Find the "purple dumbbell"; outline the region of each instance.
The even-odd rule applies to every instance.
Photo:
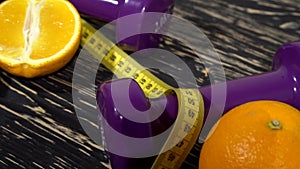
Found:
[[[259,100],[274,100],[284,102],[300,109],[300,50],[300,42],[293,42],[284,45],[278,50],[274,58],[272,71],[267,73],[247,77],[226,82],[227,86],[226,88],[227,94],[224,109],[214,109],[214,111],[221,111],[222,114],[227,111],[236,106],[250,101]],[[113,97],[121,100],[118,104],[122,104],[122,100],[129,98],[130,101],[139,113],[150,108],[149,102],[136,82],[130,79],[119,79],[121,80],[111,81],[100,85],[97,94],[97,101],[102,114],[109,126],[113,127],[117,131],[128,136],[138,138],[150,137],[158,134],[170,126],[176,120],[178,103],[175,95],[170,95],[157,99],[151,100],[151,105],[163,105],[159,103],[166,103],[164,111],[160,117],[150,123],[138,123],[124,118],[120,112],[126,112],[126,105],[120,106],[125,109],[116,109],[115,102],[116,101]],[[140,159],[123,157],[110,153],[111,164],[114,169],[145,168],[150,168],[153,161],[154,157]],[[204,99],[205,115],[205,120],[208,120],[208,109],[222,103],[212,103],[212,98],[211,91],[212,87],[216,88],[223,87],[222,83],[211,86],[205,86],[198,89],[202,94]],[[112,146],[122,146],[122,140],[113,140],[110,133],[106,133],[104,126],[104,135],[107,142],[108,151]],[[129,86],[129,92],[119,92],[123,95],[113,95],[112,91],[117,89],[122,90],[125,85]],[[149,150],[153,146],[149,143]],[[218,114],[219,112],[211,112]],[[133,110],[131,113],[135,113]]]
[[[124,16],[137,13],[152,12],[168,13],[168,14],[172,13],[173,8],[174,4],[174,0],[70,0],[78,10],[78,11],[82,13],[99,19],[108,22],[110,22]],[[141,34],[126,39],[121,41],[121,45],[127,49],[131,50],[135,50],[154,47],[158,47],[160,35],[152,34]],[[126,27],[129,26],[128,23],[117,23],[116,28],[116,34],[121,36],[126,34]],[[135,21],[136,29],[142,29],[144,20],[141,18]],[[157,24],[161,24],[159,20],[155,22],[154,21],[153,25]],[[161,16],[164,17],[164,15]]]

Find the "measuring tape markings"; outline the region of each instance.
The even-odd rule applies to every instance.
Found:
[[[171,133],[166,142],[162,150],[163,153],[159,153],[151,169],[174,169],[179,168],[189,153],[198,138],[203,123],[204,113],[204,105],[202,96],[198,89],[185,89],[173,88],[159,79],[139,64],[126,53],[103,35],[92,26],[84,20],[82,20],[82,36],[81,45],[92,55],[101,61],[101,63],[117,76],[119,78],[132,78],[137,82],[145,94],[146,97],[151,98],[157,98],[170,91],[175,92],[178,99],[178,114]],[[163,151],[174,143],[176,146],[167,151]],[[183,118],[183,122],[179,120]]]
[[[158,79],[130,57],[122,50],[110,41],[103,35],[90,25],[86,21],[82,20],[82,38],[81,45],[91,54],[101,61],[101,63],[115,74],[119,78],[131,78],[135,79],[142,89],[147,97],[153,98],[157,98],[164,94],[167,90],[172,88],[172,87],[163,82],[159,79]],[[126,71],[126,69],[129,70],[131,71]]]
[[[176,122],[171,134],[165,144],[171,144],[177,143],[175,147],[164,153],[160,154],[154,163],[151,169],[178,169],[181,165],[191,150],[197,139],[200,132],[203,120],[203,114],[204,110],[203,101],[200,93],[193,89],[184,89],[184,91],[175,90],[178,97],[178,100],[181,99],[180,93],[176,92],[182,92],[184,101],[179,107],[178,110],[184,112],[179,112],[177,119],[183,118],[185,120],[180,124],[176,124]]]

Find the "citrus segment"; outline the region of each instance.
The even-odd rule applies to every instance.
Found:
[[[33,52],[31,56],[32,59],[38,59],[48,57],[53,55],[62,50],[70,40],[73,36],[76,22],[73,15],[67,15],[65,11],[68,11],[68,7],[64,4],[54,3],[50,1],[45,1],[41,9],[40,14],[40,25],[39,23],[40,34],[34,42],[32,48],[33,48]]]
[[[69,62],[76,52],[80,42],[81,24],[81,20],[78,12],[72,4],[65,0],[9,0],[0,4],[0,27],[1,25],[0,42],[0,64],[1,68],[13,74],[30,78],[33,77],[45,75],[56,71]]]
[[[269,169],[273,168],[280,169],[295,169],[299,168],[300,164],[299,158],[300,154],[300,111],[286,104],[274,101],[256,101],[241,105],[231,110],[221,118],[209,135],[202,148],[200,157],[199,166],[200,169],[242,169]]]
[[[10,5],[6,2],[5,1],[2,5],[1,3],[0,16],[0,49],[0,55],[1,55],[13,58],[18,58],[23,52],[25,44],[25,41],[22,28],[25,22],[27,3],[26,1],[20,1],[15,1],[14,5]],[[17,11],[19,12],[14,12]]]

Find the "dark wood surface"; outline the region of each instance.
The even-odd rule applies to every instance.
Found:
[[[104,169],[109,167],[108,159],[102,148],[92,141],[83,130],[76,116],[72,99],[72,74],[76,57],[65,67],[59,71],[44,77],[33,79],[26,79],[13,76],[1,70],[0,74],[0,168],[99,168]],[[276,51],[282,44],[300,39],[300,0],[248,0],[244,1],[234,0],[177,0],[173,14],[188,20],[204,32],[213,44],[221,59],[225,70],[226,76],[228,80],[265,72],[270,70],[273,57]],[[182,57],[195,73],[198,79],[199,85],[207,85],[204,68],[200,61],[195,58],[191,51],[178,43],[166,38],[162,45]],[[197,169],[199,155],[201,148],[201,144],[196,144],[181,168],[186,169]],[[105,76],[108,70],[103,70]]]

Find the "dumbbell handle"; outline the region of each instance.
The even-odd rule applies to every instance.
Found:
[[[299,109],[300,109],[300,52],[300,42],[294,42],[283,45],[277,52],[274,57],[273,62],[273,67],[272,71],[265,73],[257,75],[250,76],[226,82],[226,99],[224,112],[226,112],[230,109],[240,104],[251,101],[257,100],[261,100],[266,99],[279,101],[287,103]],[[211,104],[215,105],[219,103],[211,103],[212,96],[211,95],[211,88],[215,88],[219,91],[223,84],[216,84],[212,86],[201,87],[199,89],[203,96],[205,101],[205,108],[209,108]],[[217,92],[215,97],[219,97]]]
[[[226,86],[225,100],[220,99],[220,101],[225,101],[225,106],[223,112],[226,112],[237,105],[251,101],[258,100],[275,100],[285,102],[300,109],[299,91],[299,84],[294,80],[292,75],[289,74],[288,69],[293,69],[293,67],[290,68],[280,67],[280,69],[271,72],[265,73],[258,75],[250,76],[226,82],[226,85],[222,84],[217,84],[210,86],[200,87],[199,90],[203,97],[206,110],[206,117],[209,108],[215,105],[221,105],[224,103],[212,102],[212,87],[216,92],[214,97],[218,98],[222,97],[223,93],[222,92],[218,93],[218,91],[222,91],[222,87]],[[300,71],[296,69],[293,72],[299,71],[298,72],[300,76]]]
[[[130,14],[148,12],[155,12],[170,13],[172,9],[171,9],[174,3],[174,0],[83,0],[70,0],[70,1],[80,12],[97,18],[106,21],[112,21],[120,17],[125,16]]]
[[[70,0],[70,2],[74,4],[74,5],[79,11],[83,13],[91,16],[96,17],[105,21],[111,21],[117,19],[120,7],[124,5],[125,1],[111,0],[83,0],[85,1],[79,0]]]

